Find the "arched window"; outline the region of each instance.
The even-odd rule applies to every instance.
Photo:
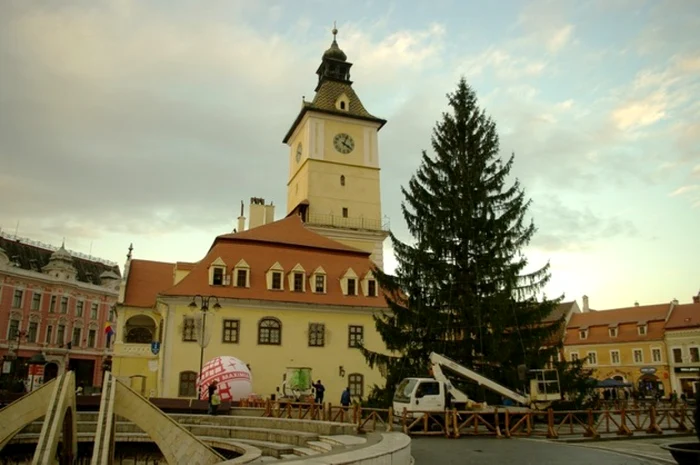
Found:
[[[128,343],[149,344],[153,341],[156,329],[156,325],[153,319],[145,315],[135,315],[128,319],[125,324],[124,331],[124,342]]]
[[[258,345],[281,345],[281,322],[275,318],[264,318],[259,322],[258,335]]]
[[[178,397],[197,397],[197,393],[196,384],[197,373],[192,371],[184,371],[179,374],[179,386]]]
[[[363,397],[364,381],[364,375],[357,373],[353,373],[348,375],[348,388],[349,386],[351,396],[358,397]]]
[[[346,176],[342,175],[340,177],[340,184],[341,186],[345,186],[345,177]]]
[[[344,101],[341,101],[340,104],[340,108],[341,110],[345,110],[346,109],[346,105]]]

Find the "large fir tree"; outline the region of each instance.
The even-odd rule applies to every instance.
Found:
[[[512,387],[521,387],[515,375],[517,366],[540,367],[556,352],[557,347],[541,350],[561,327],[562,321],[543,323],[560,301],[540,298],[540,292],[550,277],[548,264],[536,271],[528,270],[523,250],[535,233],[535,225],[526,218],[530,203],[518,182],[508,179],[515,158],[501,160],[496,125],[477,105],[477,97],[465,80],[461,79],[455,92],[447,95],[450,109],[435,126],[432,138],[433,153],[423,152],[421,165],[403,192],[402,210],[414,244],[403,243],[392,234],[391,238],[398,265],[394,276],[376,271],[379,285],[388,292],[389,311],[376,318],[376,326],[388,348],[399,356],[388,356],[362,349],[371,367],[378,365],[386,371],[387,384],[383,394],[386,403],[394,387],[403,377],[428,375],[430,351],[438,352]]]

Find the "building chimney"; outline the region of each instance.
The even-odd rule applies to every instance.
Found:
[[[700,304],[700,292],[699,290],[697,295],[692,297],[693,303],[698,304]]]
[[[241,201],[241,211],[240,215],[237,220],[238,220],[237,228],[236,228],[235,232],[243,232],[245,229],[245,221],[246,219],[244,215],[244,203],[245,202]]]
[[[589,304],[589,300],[588,296],[584,295],[582,298],[583,303],[583,307],[582,312],[588,312],[590,311]]]
[[[635,301],[634,304],[635,307],[639,307],[639,305],[640,305],[638,301]]]
[[[256,198],[254,197],[250,199],[249,214],[250,215],[249,228],[250,229],[270,223],[274,221],[274,204],[272,203],[266,206],[264,198]]]

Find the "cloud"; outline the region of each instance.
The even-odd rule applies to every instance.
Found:
[[[683,195],[694,192],[700,190],[700,185],[687,185],[679,188],[669,194],[670,197],[674,197]]]

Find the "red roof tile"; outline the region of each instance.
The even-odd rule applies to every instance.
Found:
[[[608,344],[628,342],[636,342],[663,339],[663,335],[665,320],[671,304],[659,304],[657,305],[638,306],[602,311],[593,311],[573,314],[569,322],[564,343],[565,345]],[[639,336],[637,327],[640,322],[647,322],[647,333]],[[580,340],[579,333],[580,329],[588,329],[588,337]],[[617,327],[617,336],[612,337],[609,332],[610,327]]]
[[[156,302],[157,295],[164,290],[173,286],[173,280],[174,264],[162,262],[132,259],[130,263],[123,306],[152,308]]]
[[[690,304],[675,305],[665,327],[668,330],[700,327],[700,303],[694,303]]]
[[[569,328],[576,328],[597,326],[624,323],[628,322],[635,323],[643,321],[665,320],[671,304],[663,304],[640,306],[599,311],[592,311],[573,314],[568,325]]]

